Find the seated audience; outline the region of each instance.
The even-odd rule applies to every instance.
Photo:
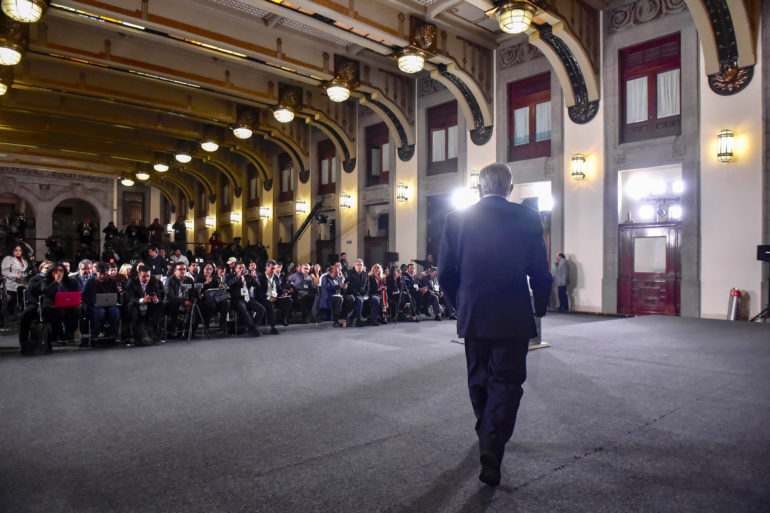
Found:
[[[400,268],[396,266],[392,266],[386,280],[387,293],[390,304],[389,306],[394,319],[397,321],[402,314],[405,309],[410,320],[417,323],[416,307],[414,302],[405,282],[402,277]]]
[[[82,302],[85,308],[85,314],[91,325],[91,335],[92,341],[96,336],[101,338],[105,323],[109,325],[110,329],[106,336],[113,339],[117,334],[118,322],[120,318],[120,313],[119,308],[116,304],[108,306],[100,306],[96,304],[97,294],[113,294],[117,297],[118,292],[117,283],[108,276],[109,268],[107,264],[101,262],[96,265],[96,277],[88,280],[85,285],[82,292]]]
[[[191,304],[191,296],[194,282],[191,279],[186,277],[186,264],[180,262],[175,265],[173,275],[168,278],[164,285],[164,311],[168,318],[168,338],[177,338],[182,335],[176,331],[180,326],[178,316],[183,316],[190,311]]]
[[[219,323],[219,327],[223,335],[227,335],[227,325],[226,320],[227,314],[231,308],[231,300],[227,285],[221,280],[212,263],[207,263],[203,268],[203,272],[199,274],[196,280],[196,284],[202,284],[201,292],[202,296],[202,300],[199,304],[203,319],[205,332],[210,332],[210,322],[214,315],[218,315]]]
[[[337,267],[333,265],[328,268],[326,273],[321,276],[320,284],[319,312],[330,317],[335,327],[339,327],[342,319],[343,305],[347,298],[346,311],[352,309],[353,298],[349,296],[344,299],[343,292],[343,284]]]
[[[66,308],[55,308],[55,298],[57,292],[78,292],[78,287],[74,280],[67,275],[63,266],[56,264],[50,266],[42,283],[40,294],[43,311],[43,320],[50,325],[50,338],[53,343],[62,340],[69,342],[73,340],[80,316],[81,309],[80,305]]]
[[[362,259],[355,259],[353,268],[348,271],[346,283],[347,285],[345,294],[353,297],[354,302],[353,311],[356,326],[363,326],[362,312],[365,302],[369,307],[370,313],[368,319],[368,323],[376,325],[381,309],[381,305],[379,297],[369,295],[369,277],[364,270],[364,264]]]
[[[261,274],[259,278],[258,288],[255,291],[255,298],[264,308],[266,312],[268,322],[271,328],[270,334],[280,334],[275,327],[276,319],[276,306],[280,312],[284,326],[288,324],[288,319],[292,305],[292,298],[287,295],[282,289],[282,284],[276,272],[278,265],[275,260],[269,259],[265,268],[265,273]]]
[[[296,266],[298,270],[289,276],[286,282],[290,289],[294,304],[300,306],[302,312],[304,324],[314,321],[312,311],[316,296],[316,289],[309,274],[310,267],[309,263]]]
[[[387,297],[387,286],[385,282],[385,278],[380,264],[375,263],[372,268],[369,274],[369,293],[370,297],[375,297],[379,300],[381,307],[377,314],[377,322],[381,324],[387,323],[387,308],[388,304]],[[372,312],[372,316],[375,316],[374,312]]]
[[[424,289],[422,296],[422,300],[421,309],[425,315],[429,315],[428,308],[432,306],[433,316],[436,321],[441,321],[441,315],[442,311],[440,305],[440,290],[437,279],[435,279],[436,274],[434,270],[433,275],[434,279],[431,279],[430,272],[430,266],[427,271],[419,278],[418,282],[420,290]]]
[[[238,263],[235,267],[233,274],[227,275],[225,282],[228,288],[230,295],[230,301],[231,309],[236,312],[241,323],[246,326],[248,333],[255,337],[260,337],[258,327],[264,317],[266,309],[264,305],[251,297],[250,292],[250,288],[259,289],[260,287],[256,279],[247,272],[244,263]],[[275,327],[270,331],[275,331]]]

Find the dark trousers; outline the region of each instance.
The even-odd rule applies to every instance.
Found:
[[[266,311],[265,307],[254,299],[250,299],[247,303],[243,298],[231,299],[230,305],[231,309],[237,313],[239,321],[245,325],[248,329],[256,329],[258,325],[260,325],[265,315]]]
[[[441,314],[441,310],[438,296],[431,291],[427,291],[423,293],[422,302],[422,309],[426,315],[428,312],[428,308],[432,307],[434,316]]]
[[[21,317],[19,331],[19,341],[21,346],[25,345],[28,341],[30,328],[33,322],[38,316],[38,311],[37,307],[26,308]]]
[[[367,317],[370,321],[379,319],[382,314],[382,302],[380,297],[376,296],[369,296],[369,299],[365,301],[369,308]]]
[[[445,308],[445,311],[448,316],[452,316],[456,315],[456,311],[454,308],[446,298],[446,296],[442,294],[440,298],[439,299],[441,304],[443,304]]]
[[[155,303],[143,305],[147,308],[141,308],[141,305],[134,303],[128,307],[128,317],[131,323],[135,340],[140,341],[147,336],[152,336],[151,333],[155,332],[156,328],[160,322],[161,317],[163,313],[163,307],[161,303]]]
[[[119,308],[116,306],[103,307],[87,306],[87,310],[86,314],[91,322],[91,326],[93,330],[92,336],[94,336],[102,331],[105,323],[109,324],[112,335],[113,334],[117,333],[118,323],[120,316]]]
[[[465,338],[465,347],[468,372],[468,385],[472,406],[477,419],[476,430],[479,440],[480,452],[492,452],[502,461],[506,444],[511,437],[514,429],[518,408],[523,392],[522,385],[526,378],[526,359],[529,341],[525,339],[487,339]]]
[[[558,286],[559,310],[565,312],[569,310],[569,303],[567,293],[567,286]]]
[[[73,335],[78,325],[78,321],[81,316],[81,306],[66,308],[55,308],[51,306],[43,308],[43,320],[51,325],[51,341],[58,341],[60,333],[63,325],[64,331],[64,337],[68,340],[73,338]]]
[[[294,305],[299,306],[301,310],[304,320],[309,320],[312,316],[312,310],[315,299],[316,296],[314,292],[306,291],[297,291],[293,296],[293,301]]]
[[[231,307],[231,300],[217,301],[212,298],[206,297],[205,299],[197,301],[200,309],[202,318],[203,318],[204,327],[208,330],[212,318],[218,313],[220,321],[220,326],[223,327],[227,314]]]
[[[276,309],[278,309],[282,316],[282,320],[287,320],[290,314],[293,302],[291,297],[285,296],[287,297],[279,297],[274,303],[266,299],[259,302],[264,308],[268,324],[274,328],[276,320]]]

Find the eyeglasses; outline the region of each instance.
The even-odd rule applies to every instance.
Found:
[[[186,271],[186,268],[178,268],[175,270],[180,271]]]

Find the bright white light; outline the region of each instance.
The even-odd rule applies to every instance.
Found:
[[[205,219],[205,226],[209,228],[212,228],[216,226],[216,219],[213,217],[207,216]]]
[[[191,155],[184,153],[178,153],[175,155],[175,159],[181,163],[185,163],[183,164],[189,163],[192,159]]]
[[[334,102],[342,102],[348,99],[350,95],[350,90],[347,88],[340,85],[331,85],[326,90],[327,94],[330,100]]]
[[[294,119],[294,112],[290,109],[286,107],[282,107],[277,109],[272,112],[276,120],[282,123],[288,123]]]
[[[521,2],[506,5],[497,12],[496,16],[501,30],[507,33],[516,34],[523,32],[528,29],[531,23],[533,15],[532,9],[521,5]]]
[[[169,166],[167,164],[160,162],[156,162],[153,167],[155,171],[160,172],[166,172],[169,170]]]
[[[643,198],[649,194],[650,186],[649,179],[645,176],[641,175],[637,175],[630,178],[626,187],[626,194],[630,197],[636,199]]]
[[[21,60],[22,56],[20,52],[12,48],[6,47],[0,47],[0,65],[10,65],[10,66],[18,64]]]
[[[538,198],[538,207],[539,211],[546,211],[550,212],[553,208],[554,201],[552,196],[542,196]]]
[[[452,196],[452,202],[456,209],[463,209],[468,207],[476,203],[479,199],[478,193],[476,190],[465,188],[460,188],[455,191]]]
[[[681,205],[671,205],[669,208],[669,216],[671,219],[680,220],[682,217],[682,213],[683,213]]]
[[[121,184],[126,187],[130,187],[134,185],[134,181],[129,177],[123,177],[125,178],[121,178]]]
[[[406,73],[417,73],[423,69],[425,60],[422,55],[415,53],[405,53],[400,55],[397,60],[399,69]]]
[[[45,3],[41,0],[34,1],[30,0],[3,0],[2,5],[2,9],[5,14],[13,20],[25,23],[32,23],[36,22],[41,18]]]
[[[187,230],[191,230],[194,228],[194,224],[192,220],[185,220],[185,227]]]
[[[251,137],[253,132],[248,127],[240,126],[233,129],[233,134],[236,138],[243,139],[247,139]]]
[[[136,175],[136,178],[142,181],[146,181],[150,178],[150,174],[145,171],[137,171],[135,177]]]
[[[173,231],[173,228],[171,223],[168,223],[166,227],[167,232],[170,233]]]
[[[660,196],[665,195],[667,188],[666,182],[660,179],[654,181],[651,185],[651,193],[656,196]]]
[[[5,95],[8,89],[7,85],[2,83],[0,83],[0,96]]]
[[[202,142],[201,143],[201,148],[205,151],[210,152],[214,152],[218,150],[219,146],[216,141],[210,140],[206,140]]]
[[[655,208],[651,205],[645,204],[640,207],[639,211],[639,215],[641,219],[645,219],[647,220],[655,218]]]
[[[684,184],[682,180],[677,180],[673,182],[672,187],[672,192],[676,194],[680,194],[684,192]]]

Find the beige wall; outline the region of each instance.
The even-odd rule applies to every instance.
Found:
[[[297,258],[297,262],[309,262],[311,258],[312,242],[312,229],[307,229],[297,242],[295,249],[295,254]],[[311,197],[311,179],[303,184],[299,179],[297,170],[294,170],[295,176],[295,196],[296,200],[308,201],[308,209],[313,209],[313,204],[315,200]],[[309,214],[295,214],[294,223],[295,234]],[[280,188],[280,181],[276,181],[273,185]]]
[[[754,70],[754,78],[744,91],[731,96],[719,96],[711,91],[705,78],[701,55],[701,124],[700,128],[701,158],[701,317],[725,319],[727,310],[730,288],[736,287],[742,290],[750,305],[749,317],[761,311],[761,262],[756,260],[756,247],[762,241],[762,149],[763,145],[761,63],[760,58]],[[716,157],[717,133],[723,129],[732,129],[735,134],[734,162],[721,164]]]
[[[564,247],[555,251],[563,251],[570,262],[571,282],[568,288],[572,310],[595,312],[600,312],[602,303],[603,252],[603,223],[604,207],[603,203],[604,177],[604,101],[601,101],[597,115],[589,123],[581,125],[573,123],[569,118],[568,113],[564,109],[564,194],[562,198],[554,197],[554,203],[563,202],[564,210]],[[583,153],[586,157],[587,168],[585,179],[576,183],[571,177],[571,156],[576,153]]]
[[[346,173],[340,165],[338,188],[335,200],[339,222],[339,227],[341,235],[340,246],[340,252],[346,252],[348,256],[348,261],[350,262],[359,257],[363,258],[363,247],[361,247],[359,254],[358,239],[359,241],[358,232],[359,228],[358,224],[358,187],[359,179],[358,175],[359,169],[365,167],[365,161],[366,155],[359,151],[355,169],[350,173]],[[342,192],[352,195],[353,208],[345,210],[339,208],[339,197]]]
[[[418,217],[417,199],[418,195],[417,187],[418,181],[418,164],[421,145],[417,144],[412,158],[407,163],[396,158],[393,198],[395,209],[395,237],[396,243],[394,251],[399,253],[400,262],[406,262],[415,255],[417,255]],[[407,183],[411,197],[408,201],[400,203],[395,200],[396,189],[395,185],[400,182]]]

